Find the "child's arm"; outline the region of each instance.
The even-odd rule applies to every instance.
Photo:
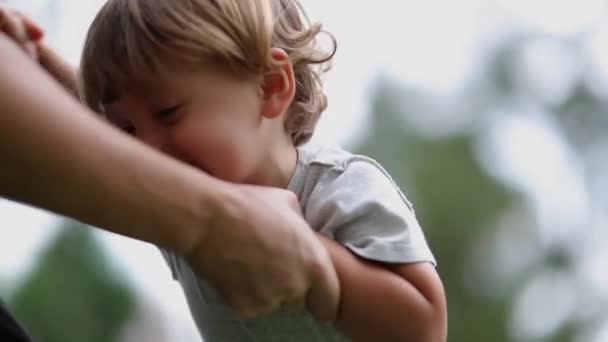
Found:
[[[445,296],[442,284],[433,266],[427,262],[407,264],[391,264],[368,261],[356,256],[340,244],[322,235],[318,234],[328,251],[338,274],[341,286],[341,297],[338,315],[335,325],[345,335],[355,341],[391,341],[438,342],[445,341],[447,337],[447,312]]]
[[[342,333],[356,341],[386,341],[441,342],[446,340],[447,320],[445,297],[441,282],[434,268],[435,260],[416,217],[413,207],[383,168],[371,159],[357,155],[340,159],[335,151],[318,152],[320,162],[314,163],[316,173],[320,175],[308,198],[304,212],[307,219],[316,230],[329,253],[338,274],[341,286],[341,300],[336,326]]]

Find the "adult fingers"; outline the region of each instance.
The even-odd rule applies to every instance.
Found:
[[[329,260],[329,264],[318,262],[311,287],[306,298],[306,304],[310,312],[319,320],[333,322],[336,318],[339,310],[340,294],[340,286],[338,278],[334,268]]]
[[[233,295],[222,295],[224,301],[241,319],[250,319],[261,315],[270,313],[279,310],[281,306],[279,300],[267,301],[263,301],[248,294],[242,295]]]
[[[15,13],[14,11],[4,9],[0,9],[0,30],[8,34],[12,38],[20,44],[22,44],[29,40],[29,39],[24,23],[20,19]]]
[[[23,13],[18,12],[16,13],[22,21],[24,25],[26,32],[29,37],[29,39],[37,41],[43,38],[44,34],[44,30],[36,23],[33,20]]]
[[[282,311],[289,312],[299,312],[304,310],[306,306],[305,305],[305,300],[301,299],[296,299],[298,300],[286,300],[281,303],[280,308]]]

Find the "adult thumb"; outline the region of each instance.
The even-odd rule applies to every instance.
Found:
[[[336,273],[333,267],[325,267],[317,274],[315,279],[313,279],[312,285],[306,297],[306,304],[308,309],[314,317],[321,321],[332,322],[336,320],[339,311],[340,295],[340,284]]]
[[[41,27],[28,17],[22,13],[18,13],[23,22],[25,26],[28,37],[32,40],[37,41],[41,39],[44,35],[44,31]]]

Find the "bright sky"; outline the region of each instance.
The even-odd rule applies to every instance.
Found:
[[[514,27],[536,29],[558,34],[573,34],[592,27],[606,12],[605,0],[526,1],[522,0],[470,0],[448,1],[439,0],[413,1],[377,0],[373,2],[310,0],[302,0],[311,18],[325,22],[325,27],[335,35],[338,41],[338,49],[333,70],[326,76],[326,89],[330,103],[328,111],[323,116],[315,140],[345,145],[364,130],[365,116],[368,109],[368,90],[378,73],[383,72],[398,80],[441,93],[455,92],[474,72],[484,46],[493,37]],[[187,309],[180,291],[170,278],[169,272],[155,248],[142,243],[105,233],[99,235],[112,256],[146,297],[157,303],[172,323],[175,335],[179,329],[182,337],[185,329],[192,332]],[[0,222],[5,235],[0,241],[0,280],[16,280],[28,270],[37,251],[55,231],[52,227],[55,219],[47,213],[0,200]],[[52,1],[56,6],[49,6],[40,0],[16,0],[7,2],[29,13],[44,24],[48,17],[40,14],[53,9],[61,22],[48,37],[61,54],[73,62],[77,61],[86,28],[102,0],[86,1],[74,0]],[[537,133],[546,127],[535,122],[530,126],[517,121],[505,122],[506,134],[514,133],[534,139],[543,139]],[[608,69],[606,54],[607,30],[605,24],[592,45],[596,63]],[[569,157],[548,132],[546,136],[549,140],[541,142],[556,147],[548,157],[569,177],[566,161]],[[544,169],[529,170],[520,168],[512,171],[524,173],[519,182],[534,182],[539,174],[545,174]],[[505,152],[506,162],[521,165],[526,157]],[[511,146],[503,150],[521,152],[526,149]],[[504,141],[494,141],[498,149],[504,149]],[[579,185],[572,183],[576,192]],[[553,177],[563,176],[560,172]]]

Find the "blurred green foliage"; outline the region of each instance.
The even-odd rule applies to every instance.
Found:
[[[384,77],[377,80],[372,96],[371,109],[372,117],[365,137],[351,148],[356,152],[372,156],[384,165],[414,204],[417,215],[438,261],[438,270],[446,286],[449,308],[449,342],[482,342],[521,341],[512,330],[513,303],[518,293],[542,270],[562,269],[575,273],[577,254],[569,253],[568,246],[557,246],[549,251],[544,251],[539,263],[531,266],[527,273],[519,274],[506,285],[506,291],[490,294],[482,293],[481,286],[473,283],[480,278],[470,264],[472,252],[481,237],[497,228],[497,221],[506,211],[526,204],[522,193],[489,174],[476,155],[479,132],[477,128],[486,120],[488,111],[507,107],[517,101],[528,101],[538,105],[551,115],[565,139],[564,143],[575,151],[581,152],[604,137],[608,131],[607,99],[592,92],[584,77],[579,78],[565,99],[556,103],[545,103],[536,93],[523,91],[527,87],[517,77],[518,57],[527,44],[531,42],[556,39],[552,37],[519,36],[504,40],[491,52],[477,79],[472,80],[462,92],[458,108],[435,106],[441,98]],[[450,134],[432,136],[409,124],[407,118],[417,116],[416,121],[424,121],[428,113],[424,108],[438,108],[445,111],[464,110],[469,111],[469,129],[463,129]],[[539,341],[572,341],[577,333],[585,332],[589,324],[573,318]],[[537,223],[533,221],[529,227],[517,227],[525,234],[523,239],[536,239]],[[580,46],[566,40],[565,45],[577,52]],[[605,310],[592,318],[597,323],[607,314]],[[582,166],[592,163],[581,155]],[[582,180],[591,187],[593,178]],[[512,254],[518,253],[518,246],[514,245]],[[533,113],[520,112],[524,117]],[[534,212],[534,208],[527,207],[528,212]]]
[[[436,140],[423,137],[405,128],[402,105],[395,103],[399,98],[395,89],[388,89],[388,83],[377,89],[372,109],[374,114],[368,137],[355,148],[357,152],[375,157],[393,176],[402,187],[407,196],[413,200],[419,218],[438,261],[440,274],[444,281],[449,302],[450,341],[507,341],[506,322],[507,309],[504,301],[485,301],[466,290],[462,277],[465,273],[467,259],[475,237],[484,229],[489,229],[488,225],[494,217],[516,199],[515,195],[484,172],[473,156],[471,137],[465,135]]]
[[[120,275],[111,266],[90,228],[67,220],[65,226],[55,239],[39,257],[39,262],[12,297],[9,303],[15,315],[36,341],[55,342],[103,342],[116,340],[123,326],[136,307],[133,291]]]

